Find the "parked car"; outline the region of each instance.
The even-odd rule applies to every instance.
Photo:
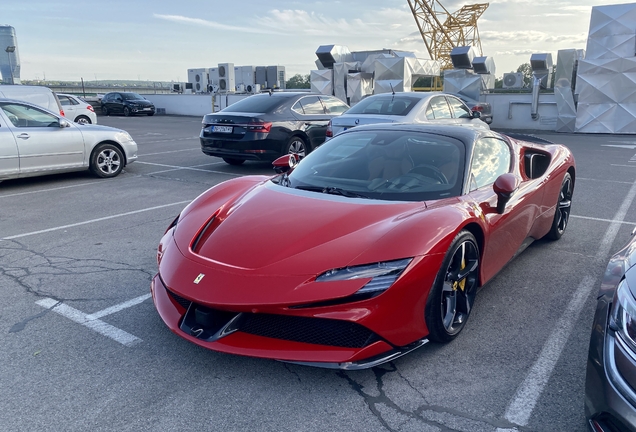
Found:
[[[292,152],[304,157],[324,142],[329,120],[340,115],[350,107],[333,96],[300,92],[272,92],[250,96],[227,107],[219,112],[205,115],[202,121],[203,125],[200,136],[201,147],[204,154],[223,158],[227,164],[239,165],[248,160],[259,160],[272,161],[281,155]]]
[[[486,102],[480,102],[472,99],[460,94],[452,94],[459,98],[474,112],[476,111],[480,113],[480,119],[490,125],[493,120],[493,116],[492,107],[490,103]]]
[[[190,203],[167,229],[157,249],[158,271],[151,284],[154,303],[165,324],[178,336],[211,350],[333,368],[353,369],[370,367],[394,359],[430,341],[449,342],[463,330],[474,304],[477,291],[535,238],[560,239],[567,227],[575,178],[575,162],[572,154],[564,145],[543,145],[515,140],[484,128],[403,124],[373,124],[345,131],[312,152],[296,165],[296,154],[284,155],[273,163],[283,173],[275,177],[245,176],[216,185]]]
[[[8,99],[0,99],[0,180],[90,169],[98,177],[113,177],[119,175],[126,165],[137,159],[137,144],[126,131],[105,126],[76,124],[61,116],[36,105],[21,101]]]
[[[629,242],[610,259],[604,274],[598,295],[588,354],[585,398],[585,412],[591,431],[636,431],[636,242],[635,229]]]
[[[56,93],[64,112],[64,116],[77,123],[84,124],[97,124],[97,117],[92,105],[74,95],[58,93]]]
[[[155,105],[137,93],[131,92],[109,92],[104,95],[101,100],[101,110],[104,115],[117,114],[122,114],[126,116],[129,116],[137,114],[143,114],[151,116],[155,114]]]
[[[364,98],[341,116],[333,119],[330,123],[327,130],[327,140],[341,132],[360,125],[383,123],[430,123],[468,126],[489,129],[483,122],[476,122],[480,115],[473,112],[461,100],[454,96],[438,92],[398,92],[373,95]]]
[[[0,85],[0,98],[5,98],[24,101],[40,106],[48,110],[64,116],[64,112],[60,102],[57,96],[50,88],[43,86],[15,85]]]

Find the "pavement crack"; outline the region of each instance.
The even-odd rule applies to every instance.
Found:
[[[287,363],[283,362],[283,365],[287,371],[296,376],[298,382],[301,382],[301,379],[298,373],[290,368],[290,365]]]
[[[31,321],[42,317],[49,313],[52,309],[51,307],[50,309],[46,309],[41,312],[30,317],[28,317],[21,321],[15,324],[9,329],[8,333],[16,333],[20,332],[25,329],[27,324]],[[61,303],[60,302],[58,302],[56,305]]]

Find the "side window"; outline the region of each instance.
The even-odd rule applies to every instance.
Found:
[[[305,114],[302,106],[299,100],[292,106],[291,110],[299,114]]]
[[[429,104],[426,110],[425,115],[427,120],[433,120],[435,119],[435,115],[434,115],[432,106]]]
[[[341,114],[350,108],[344,103],[335,97],[320,97],[326,109],[328,114]]]
[[[437,96],[431,99],[429,107],[431,108],[433,112],[434,118],[438,120],[441,119],[451,119],[452,115],[449,107],[445,97],[441,96]]]
[[[0,109],[4,112],[15,127],[47,127],[51,126],[58,127],[59,123],[58,118],[50,114],[28,106],[13,104],[5,104],[0,106]]]
[[[316,114],[324,115],[325,111],[322,104],[320,100],[317,96],[312,96],[308,97],[304,97],[299,100],[303,108],[305,115],[318,115]]]
[[[510,171],[511,163],[511,154],[510,149],[506,143],[502,140],[494,138],[483,138],[476,142],[473,151],[472,161],[470,175],[470,189],[471,191],[493,183],[502,174]]]
[[[111,101],[112,97],[112,94],[109,94],[105,95],[102,99],[103,102],[107,102]]]
[[[460,100],[453,97],[447,97],[449,105],[450,105],[453,112],[455,118],[471,118],[471,113],[467,106],[462,102]]]
[[[58,98],[62,106],[68,106],[72,105],[72,101],[67,97],[58,95]]]

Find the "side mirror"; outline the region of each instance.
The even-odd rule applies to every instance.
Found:
[[[473,110],[475,111],[471,111],[472,113],[472,118],[476,119],[480,119],[481,117],[481,112],[479,111]]]
[[[518,187],[518,180],[513,174],[509,173],[504,173],[497,178],[493,185],[493,189],[496,194],[498,198],[497,203],[497,214],[503,214],[505,210],[505,206],[512,196]]]
[[[59,121],[59,127],[62,128],[66,128],[71,126],[71,125],[67,120],[61,119]]]
[[[297,165],[299,160],[297,154],[288,154],[282,156],[278,158],[272,163],[274,170],[278,173],[282,173],[287,172],[292,169]]]

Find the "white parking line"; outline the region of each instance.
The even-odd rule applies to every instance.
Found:
[[[574,218],[590,220],[598,221],[602,222],[615,223],[629,225],[636,225],[636,223],[632,222],[623,221],[607,219],[591,217],[581,216],[576,215],[572,215],[569,217]]]
[[[146,299],[150,298],[150,294],[148,294],[89,315],[69,306],[50,298],[44,298],[35,303],[39,305],[63,316],[75,322],[93,330],[126,346],[132,346],[142,341],[141,339],[123,330],[102,321],[98,318],[111,314],[140,303]]]
[[[209,173],[215,173],[227,175],[237,177],[243,176],[243,174],[237,174],[219,171],[208,170],[191,167],[185,167],[163,164],[137,161],[136,163],[163,167],[170,168],[177,170],[191,170]]]
[[[97,181],[87,183],[83,183],[72,185],[60,187],[53,188],[43,189],[32,191],[16,193],[3,195],[0,195],[0,198],[12,197],[31,194],[42,193],[53,191],[85,186],[101,183],[98,179]]]
[[[151,175],[169,172],[177,171],[182,169],[184,168],[173,168],[169,169],[151,172],[145,175]],[[192,168],[196,168],[206,166],[212,166],[216,165],[225,164],[225,162],[216,162],[218,163],[214,163],[202,164],[189,167]],[[205,170],[206,172],[210,172],[211,171]]]
[[[162,205],[133,211],[85,221],[51,228],[47,229],[30,232],[1,238],[0,240],[11,240],[24,237],[70,228],[93,223],[121,217],[145,212],[183,204],[191,202],[193,200],[188,200]]]
[[[596,281],[597,276],[593,274],[586,274],[579,284],[564,312],[558,321],[543,348],[538,358],[529,371],[527,376],[517,390],[513,399],[508,406],[505,413],[506,420],[521,426],[526,426],[535,407],[556,365],[569,338],[576,321],[588,297],[597,286]],[[636,196],[636,182],[634,182],[620,207],[606,231],[601,241],[600,246],[594,258],[594,263],[599,264],[606,261],[614,240],[626,215]],[[498,429],[498,431],[515,430],[513,429]]]
[[[610,164],[611,166],[620,167],[625,167],[636,168],[636,165],[630,165],[614,164]]]
[[[199,151],[202,149],[199,147],[195,147],[197,148],[192,148],[176,150],[160,152],[144,154],[138,154],[139,157],[146,156],[150,156],[167,154],[180,152],[197,150]]]
[[[576,181],[582,180],[586,181],[603,182],[612,183],[627,184],[631,185],[634,183],[627,181],[622,181],[603,179],[596,179],[590,178],[578,177],[577,176]]]

